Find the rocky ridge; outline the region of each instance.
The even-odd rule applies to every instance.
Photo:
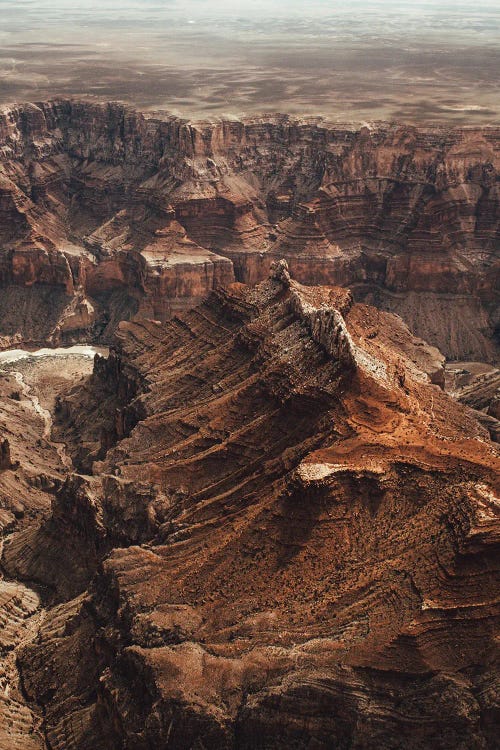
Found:
[[[51,592],[35,638],[18,649],[25,699],[39,712],[42,734],[51,750],[79,748],[311,748],[492,748],[499,720],[498,659],[498,451],[470,410],[443,393],[444,359],[437,350],[414,337],[398,317],[354,301],[348,289],[299,285],[282,262],[273,265],[269,279],[253,289],[238,283],[216,289],[202,305],[165,323],[139,319],[119,324],[110,358],[96,358],[93,375],[59,398],[56,439],[64,439],[78,471],[57,487],[50,513],[15,533],[4,546],[3,566],[11,578],[36,581]]]
[[[488,430],[493,440],[500,442],[500,372],[497,368],[479,363],[463,363],[463,367],[454,375],[455,382],[450,384],[450,393],[462,403],[467,405],[473,409],[477,418]],[[477,368],[480,372],[472,372]]]
[[[0,116],[0,345],[108,338],[120,320],[135,317],[164,320],[201,302],[214,287],[236,281],[253,284],[266,278],[273,260],[286,258],[292,277],[305,284],[335,284],[352,288],[355,298],[401,315],[415,334],[438,346],[449,359],[498,360],[499,260],[499,128],[419,128],[390,123],[374,123],[361,127],[278,116],[245,120],[191,123],[165,114],[142,114],[122,105],[60,100],[1,109]]]

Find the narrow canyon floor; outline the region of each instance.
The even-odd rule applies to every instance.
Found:
[[[63,350],[41,350],[34,352],[17,350],[0,353],[0,432],[16,459],[8,468],[4,463],[0,471],[1,508],[0,512],[1,546],[9,543],[13,534],[47,516],[54,490],[73,466],[63,444],[52,440],[52,424],[57,398],[76,383],[88,377],[92,371],[94,352],[106,353],[107,349],[81,346],[76,346]],[[33,582],[17,580],[0,570],[0,748],[18,748],[23,750],[45,747],[41,728],[42,718],[39,710],[31,707],[25,696],[17,662],[17,651],[27,643],[35,641],[45,614],[45,605],[51,601],[50,590]]]

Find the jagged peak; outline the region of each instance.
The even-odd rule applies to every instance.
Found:
[[[291,282],[291,278],[287,261],[285,259],[281,259],[272,262],[270,270],[270,278],[283,284],[286,288],[290,288]]]
[[[389,384],[387,368],[384,363],[355,344],[348,330],[344,316],[351,309],[354,302],[352,295],[349,290],[330,288],[308,288],[291,279],[287,261],[282,259],[271,264],[270,278],[282,284],[285,289],[289,290],[289,303],[291,311],[306,324],[312,338],[319,345],[333,358],[338,361],[347,369],[362,369],[369,375],[384,383]],[[339,308],[331,303],[332,297],[340,302]]]

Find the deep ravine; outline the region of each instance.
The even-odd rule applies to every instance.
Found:
[[[70,386],[73,379],[90,375],[94,353],[107,353],[102,348],[96,349],[90,346],[76,346],[64,349],[28,351],[14,350],[0,353],[0,377],[6,388],[0,400],[0,432],[8,435],[12,456],[12,468],[0,472],[0,492],[14,496],[11,487],[25,498],[26,506],[11,513],[2,509],[0,529],[0,561],[2,561],[4,546],[10,544],[18,534],[38,521],[49,508],[53,489],[72,469],[72,462],[64,443],[52,441],[53,411],[54,396],[63,388]],[[50,593],[31,581],[21,581],[12,576],[0,564],[0,750],[40,750],[49,746],[44,735],[42,711],[36,706],[30,705],[23,688],[22,676],[19,671],[18,654],[23,647],[36,640],[46,612],[45,604]],[[22,445],[28,455],[22,457],[22,466],[17,459]],[[29,507],[31,494],[34,500],[33,508]],[[17,417],[17,421],[12,420],[12,411]]]

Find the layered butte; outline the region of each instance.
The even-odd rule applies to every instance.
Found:
[[[498,663],[499,455],[472,411],[443,392],[443,356],[414,335],[397,316],[357,302],[345,288],[299,285],[280,261],[267,280],[252,288],[236,282],[212,292],[203,304],[166,322],[139,319],[119,324],[110,357],[96,357],[93,374],[57,395],[55,440],[64,441],[78,473],[52,482],[52,507],[17,528],[4,545],[3,567],[12,580],[25,579],[40,585],[46,612],[17,650],[28,719],[18,720],[18,743],[4,746],[74,750],[114,748],[237,749],[301,748],[487,750],[495,745],[499,719]],[[13,441],[0,476],[14,484],[16,449]],[[29,600],[23,605],[28,614],[38,606]]]
[[[38,343],[107,338],[120,320],[136,317],[163,320],[202,301],[212,289],[235,280],[251,284],[266,279],[272,260],[286,258],[292,277],[305,284],[349,285],[355,297],[401,315],[415,333],[440,348],[448,358],[494,361],[498,358],[499,292],[499,128],[422,128],[379,122],[361,127],[332,125],[320,120],[296,120],[283,116],[233,121],[191,123],[165,114],[141,114],[119,104],[106,105],[62,100],[2,109],[0,116],[0,342],[5,346],[20,341]]]

